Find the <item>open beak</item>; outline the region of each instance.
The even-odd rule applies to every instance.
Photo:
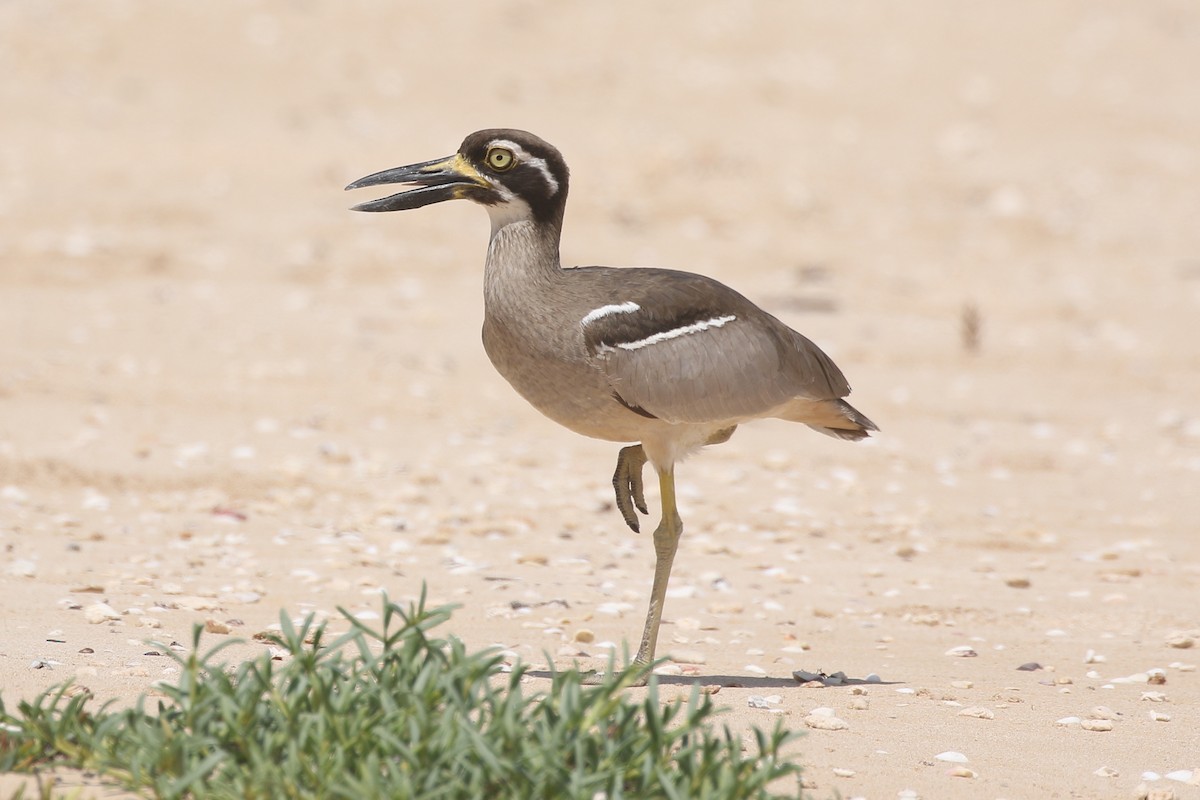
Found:
[[[491,185],[459,153],[450,157],[381,171],[359,179],[344,187],[349,190],[378,185],[397,184],[410,184],[416,187],[375,200],[354,205],[352,210],[368,212],[381,212],[413,209],[448,200],[465,198],[468,189],[492,189]]]

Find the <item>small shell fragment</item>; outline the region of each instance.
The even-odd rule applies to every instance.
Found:
[[[955,657],[976,657],[978,654],[972,646],[968,645],[960,645],[950,649],[945,652],[945,655]]]
[[[972,706],[959,711],[957,716],[962,716],[990,720],[994,719],[995,715],[993,711],[984,707],[976,706]]]
[[[106,603],[95,603],[87,606],[83,609],[84,617],[87,622],[91,624],[99,624],[109,621],[117,620],[121,619],[121,614]]]
[[[968,759],[963,753],[955,751],[945,751],[935,756],[936,760],[953,763],[967,763]]]
[[[845,685],[849,680],[844,672],[840,671],[832,674],[826,674],[822,672],[816,673],[802,669],[793,671],[792,675],[795,680],[808,688],[826,686],[833,687]]]

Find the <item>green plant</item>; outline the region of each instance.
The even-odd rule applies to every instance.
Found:
[[[146,696],[124,710],[109,703],[89,712],[87,693],[71,695],[68,686],[55,687],[10,714],[0,700],[0,771],[37,771],[56,766],[93,770],[135,792],[157,798],[575,798],[696,800],[770,797],[767,787],[790,783],[797,797],[799,768],[782,757],[781,748],[795,736],[778,725],[770,732],[753,729],[754,752],[744,755],[741,737],[710,725],[716,710],[709,697],[694,689],[688,702],[660,703],[654,678],[640,702],[624,690],[646,676],[646,667],[612,669],[593,687],[575,670],[552,673],[547,691],[525,695],[520,666],[505,674],[497,652],[468,653],[460,640],[431,638],[430,630],[450,618],[450,608],[426,608],[424,597],[407,611],[385,599],[378,631],[341,609],[350,631],[327,642],[326,626],[309,620],[297,627],[281,614],[282,631],[273,641],[287,656],[278,664],[267,654],[229,669],[215,660],[225,645],[200,653],[201,627],[194,628],[192,652],[176,657],[182,674],[149,711]]]

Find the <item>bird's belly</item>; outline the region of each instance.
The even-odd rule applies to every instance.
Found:
[[[619,403],[605,377],[580,355],[578,359],[564,358],[563,353],[573,354],[568,347],[545,347],[545,343],[519,339],[485,324],[483,334],[485,349],[495,368],[525,400],[550,419],[579,434],[599,439],[622,442],[634,442],[669,424],[633,412]]]

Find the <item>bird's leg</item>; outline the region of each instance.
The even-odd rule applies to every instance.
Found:
[[[642,641],[635,659],[637,663],[648,665],[653,661],[670,573],[683,527],[676,505],[673,465],[659,471],[659,477],[662,507],[662,518],[653,535],[656,559],[653,584]]]
[[[641,444],[623,447],[619,453],[613,480],[617,507],[626,523],[634,532],[640,532],[640,527],[635,508],[645,514],[649,513],[644,497],[642,472],[647,459]]]

